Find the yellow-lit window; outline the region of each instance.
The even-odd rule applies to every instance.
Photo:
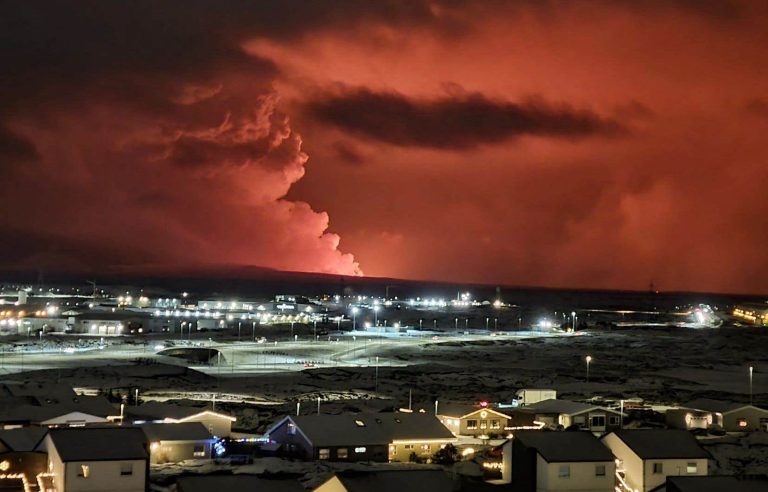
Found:
[[[90,474],[90,469],[89,465],[81,465],[81,466],[78,472],[78,477],[87,478],[89,478]]]

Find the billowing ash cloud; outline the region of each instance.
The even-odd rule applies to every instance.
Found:
[[[307,103],[307,109],[317,119],[358,135],[391,144],[408,147],[426,147],[442,149],[462,149],[500,142],[522,136],[535,136],[577,139],[592,136],[617,136],[627,131],[617,121],[602,117],[591,111],[575,109],[568,105],[554,105],[539,101],[517,103],[493,100],[479,93],[459,94],[439,99],[418,100],[395,92],[376,92],[362,88],[340,94],[326,95]]]
[[[278,96],[271,86],[277,72],[272,63],[244,54],[238,44],[246,34],[244,22],[229,4],[216,12],[220,25],[205,19],[202,2],[159,5],[153,1],[124,4],[84,1],[71,6],[21,4],[0,6],[0,53],[4,62],[0,102],[8,110],[0,116],[0,160],[5,179],[0,180],[0,227],[5,232],[0,243],[0,268],[140,268],[147,266],[254,265],[280,269],[356,275],[362,273],[351,255],[339,251],[339,236],[328,232],[329,216],[306,203],[285,198],[292,185],[302,178],[308,157],[301,149],[301,140],[279,108]]]

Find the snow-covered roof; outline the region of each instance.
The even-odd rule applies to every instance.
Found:
[[[62,461],[67,462],[80,461],[146,460],[148,456],[145,433],[140,429],[127,427],[107,427],[101,428],[82,427],[78,428],[54,428],[49,431],[49,435]]]

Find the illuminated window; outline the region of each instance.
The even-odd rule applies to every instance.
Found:
[[[355,420],[355,424],[359,427],[365,427],[365,423],[361,420]]]
[[[355,451],[355,453],[361,454],[366,452],[366,447],[356,447],[354,451]]]
[[[89,478],[90,474],[90,470],[89,465],[81,465],[81,466],[78,472],[78,477],[87,478]]]
[[[430,445],[428,444],[424,444],[422,445],[421,446],[421,451],[426,453],[430,452]]]
[[[662,474],[663,472],[663,463],[657,462],[655,463],[653,463],[653,473],[656,474]]]
[[[472,430],[477,429],[478,425],[478,421],[473,419],[469,419],[468,421],[467,419],[467,429]]]
[[[687,462],[686,472],[689,474],[696,474],[697,472],[697,463],[693,462],[689,462],[688,464]]]
[[[342,459],[347,459],[348,455],[348,449],[346,448],[341,448],[337,449],[337,458]]]
[[[743,419],[738,419],[738,426],[741,428],[746,428],[748,425],[748,423],[746,419],[742,418]]]
[[[491,429],[500,429],[500,423],[498,419],[493,419],[495,420],[491,420]]]
[[[329,459],[330,457],[330,450],[326,448],[324,448],[318,450],[318,459],[325,460]]]
[[[287,431],[289,435],[295,435],[296,433],[296,428],[295,424],[289,423],[288,425],[288,429]]]
[[[486,429],[488,424],[487,420],[481,420],[480,423],[480,429]]]
[[[125,476],[134,474],[133,473],[133,464],[131,463],[121,463],[120,468],[120,472],[121,476]]]
[[[203,445],[196,445],[194,446],[193,455],[195,457],[205,457],[205,446]]]
[[[558,474],[559,478],[570,478],[570,465],[560,465],[559,468],[559,472]]]
[[[595,468],[595,476],[602,477],[606,476],[606,469],[605,465],[596,465]]]

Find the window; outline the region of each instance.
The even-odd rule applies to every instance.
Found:
[[[425,444],[421,445],[421,451],[425,453],[431,452],[430,451],[430,445],[428,444]]]
[[[578,416],[574,416],[573,419],[573,423],[576,425],[584,425],[585,423],[585,417],[582,415]]]
[[[120,474],[121,476],[125,476],[132,475],[133,473],[133,464],[131,463],[121,463],[120,468]]]
[[[593,415],[595,416],[591,416],[591,427],[605,427],[606,423],[606,419],[605,415]]]
[[[193,451],[193,456],[196,457],[205,457],[205,446],[203,445],[195,445]]]
[[[558,474],[559,478],[570,478],[570,465],[560,465],[559,468],[559,472]]]
[[[296,433],[296,425],[292,423],[289,423],[287,433],[290,435],[295,435]]]
[[[473,430],[478,428],[478,421],[474,419],[471,419],[467,420],[467,429],[469,430]]]
[[[500,429],[500,424],[498,419],[493,419],[495,420],[491,420],[491,429]]]
[[[620,425],[620,421],[618,416],[610,416],[609,419],[609,424],[612,426],[616,426]]]
[[[488,424],[487,420],[481,420],[480,423],[480,429],[486,429]]]
[[[410,450],[414,449],[414,445],[412,444],[405,444],[403,449]]]
[[[348,457],[348,449],[346,448],[341,448],[337,449],[337,458],[342,459],[347,459]]]
[[[662,474],[663,472],[663,463],[657,462],[655,463],[653,463],[653,473],[656,474]]]
[[[361,420],[355,420],[355,424],[359,427],[365,427],[365,423]]]
[[[595,468],[595,476],[600,477],[604,477],[606,474],[606,469],[605,465],[596,465]]]
[[[743,418],[737,420],[739,428],[746,428],[748,425],[747,419]]]
[[[79,470],[78,473],[78,477],[87,478],[89,478],[90,474],[90,469],[89,465],[81,465]]]
[[[697,463],[693,462],[689,462],[688,464],[687,462],[686,472],[689,474],[696,474],[697,472]]]
[[[323,448],[318,450],[318,459],[325,460],[329,459],[330,457],[330,450],[326,448]]]
[[[361,454],[366,452],[366,447],[356,447],[354,451],[358,454]]]

